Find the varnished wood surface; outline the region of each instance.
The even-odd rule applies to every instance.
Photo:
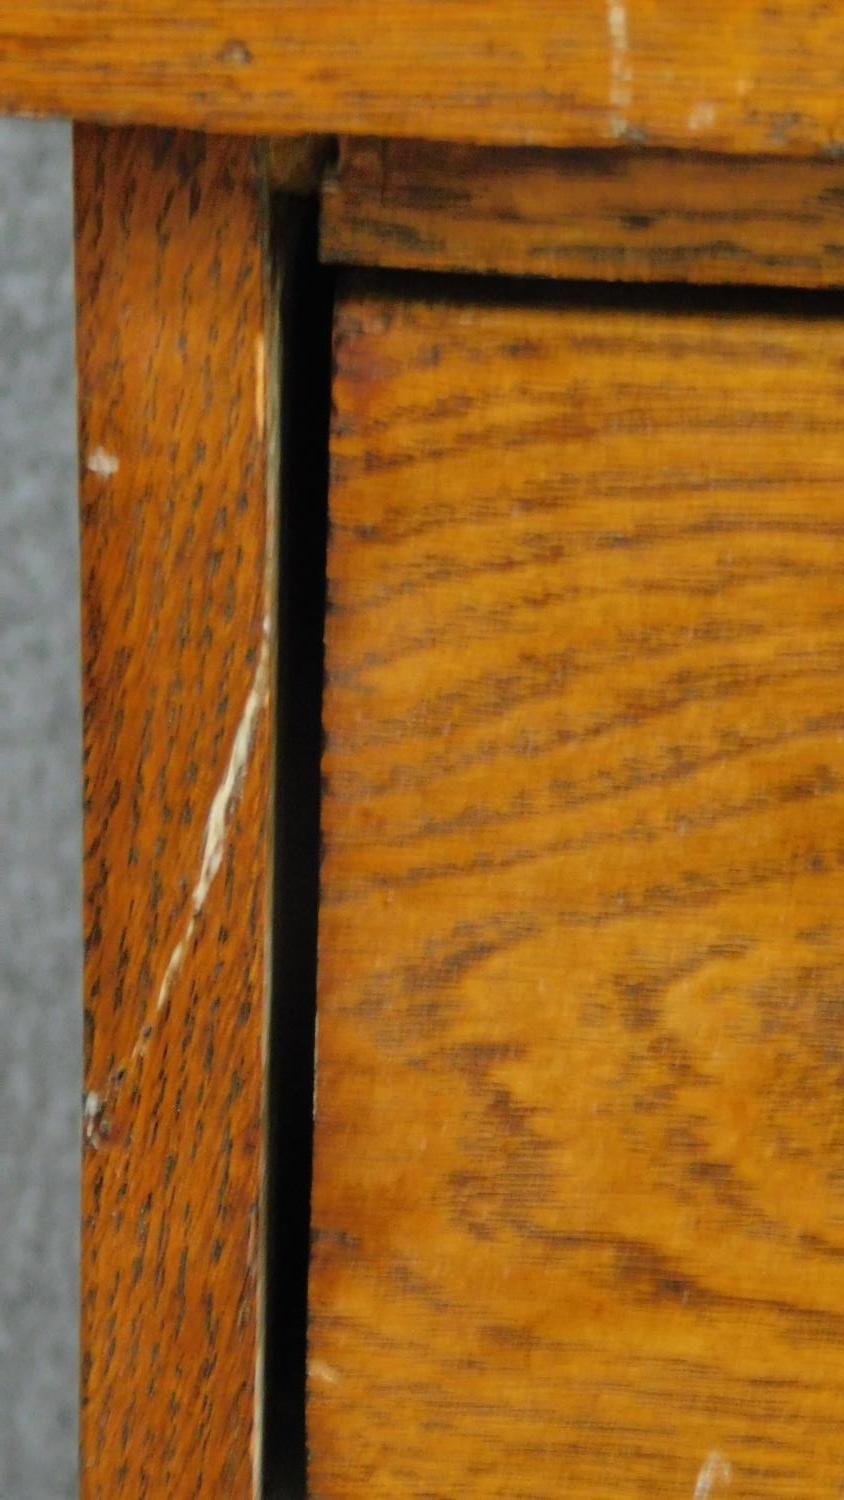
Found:
[[[828,286],[844,281],[844,165],[837,161],[798,161],[664,152],[511,150],[413,142],[345,138],[336,171],[325,178],[322,202],[322,254],[328,261],[399,268],[492,272],[549,277]]]
[[[146,122],[259,133],[310,131],[559,146],[627,143],[742,152],[838,153],[844,145],[844,109],[840,61],[844,51],[844,12],[830,0],[711,0],[703,7],[692,0],[586,0],[565,4],[550,0],[528,7],[513,0],[396,0],[388,7],[376,0],[96,0],[0,0],[0,110],[41,112],[87,119]]]
[[[275,364],[262,166],[253,143],[153,131],[78,129],[76,169],[84,702],[85,1072],[82,1280],[82,1494],[89,1500],[253,1495],[257,1469],[264,1035],[267,1001],[272,644],[273,440],[267,397]]]
[[[828,1500],[841,1489],[844,1462],[844,1136],[841,1123],[844,662],[844,445],[840,417],[844,326],[838,305],[707,302],[704,311],[616,305],[407,299],[373,287],[348,291],[338,312],[333,456],[310,1380],[311,1492],[315,1500],[447,1496],[590,1500]]]

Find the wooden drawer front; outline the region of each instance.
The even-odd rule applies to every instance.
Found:
[[[840,925],[844,847],[844,610],[844,435],[840,426],[844,322],[714,304],[698,314],[673,308],[421,299],[365,281],[348,289],[338,307],[329,572],[327,728],[310,1359],[311,1491],[316,1500],[438,1496],[623,1500],[719,1495],[830,1500],[844,1480],[844,1128],[844,961]]]

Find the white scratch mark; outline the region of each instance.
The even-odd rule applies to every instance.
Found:
[[[729,1485],[732,1479],[732,1465],[718,1452],[713,1450],[707,1456],[700,1468],[695,1485],[693,1500],[708,1500],[716,1485]]]
[[[311,1380],[316,1380],[326,1384],[337,1384],[341,1378],[340,1373],[332,1366],[323,1360],[313,1359],[308,1362],[308,1372]]]
[[[251,753],[257,721],[266,703],[269,677],[269,639],[265,621],[258,661],[253,680],[233,742],[225,772],[212,802],[207,819],[200,871],[193,895],[193,908],[195,915],[200,912],[222,861],[226,829],[231,808],[238,800],[244,776]]]
[[[94,1091],[90,1091],[85,1096],[83,1106],[83,1117],[86,1123],[95,1121],[101,1107],[101,1100],[99,1095]]]
[[[158,994],[155,1010],[156,1015],[160,1013],[167,1001],[172,985],[184,959],[185,951],[193,933],[195,922],[195,913],[192,911],[185,931],[172,950]],[[132,1055],[133,1059],[139,1054],[142,1044],[147,1038],[147,1029],[146,1024]]]
[[[708,129],[714,125],[717,114],[715,105],[708,102],[700,102],[692,107],[688,116],[688,127],[693,133]]]
[[[224,773],[215,793],[207,817],[199,872],[190,900],[190,913],[184,931],[173,947],[158,993],[153,1014],[157,1017],[165,1007],[195,930],[196,924],[223,860],[228,823],[239,799],[245,774],[252,751],[257,724],[268,698],[270,654],[269,629],[270,623],[268,615],[264,620],[261,646],[253,679],[234,738]],[[130,1064],[144,1054],[152,1029],[147,1019],[130,1056]]]
[[[610,52],[610,103],[611,109],[610,126],[612,134],[618,137],[625,135],[628,129],[627,116],[632,97],[632,67],[630,62],[628,17],[625,0],[607,0],[607,24]]]
[[[117,456],[109,452],[99,445],[88,457],[86,466],[88,471],[103,477],[110,478],[118,472],[120,466],[120,462]]]
[[[92,1090],[85,1094],[83,1102],[83,1119],[85,1139],[95,1150],[103,1143],[100,1128],[103,1105],[103,1101],[100,1095]]]

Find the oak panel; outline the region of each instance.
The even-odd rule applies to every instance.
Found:
[[[844,321],[786,302],[778,313],[711,300],[705,312],[653,306],[406,299],[367,283],[346,293],[338,313],[332,491],[310,1385],[311,1492],[316,1500],[437,1496],[627,1500],[729,1494],[735,1500],[830,1500],[844,1466],[844,1180],[841,897],[844,866],[843,684],[844,449],[840,419]]]
[[[76,134],[77,260],[84,682],[85,1142],[83,1169],[82,1493],[90,1500],[132,1497],[252,1496],[257,1475],[263,1100],[268,944],[274,442],[268,399],[275,362],[263,168],[252,143],[172,133],[82,127]]]
[[[746,158],[675,152],[510,150],[432,143],[345,138],[336,171],[323,180],[321,243],[323,257],[330,261],[398,268],[491,272],[549,277],[828,286],[844,281],[844,167],[838,160],[788,161],[772,157]]]
[[[529,7],[511,0],[396,0],[388,7],[377,0],[100,0],[0,0],[0,110],[65,114],[74,118],[171,124],[219,131],[368,133],[508,144],[591,145],[620,142],[742,152],[834,153],[844,145],[840,60],[844,49],[844,12],[828,0],[808,6],[804,0],[710,0],[704,7],[690,0],[578,0],[578,4],[546,0]]]

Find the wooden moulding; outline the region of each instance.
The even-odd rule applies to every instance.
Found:
[[[418,269],[494,272],[552,277],[834,286],[844,283],[844,162],[682,155],[673,152],[508,150],[415,142],[344,139],[337,171],[324,182],[321,253],[329,261]]]
[[[85,1079],[83,1198],[82,1493],[89,1500],[150,1496],[252,1495],[258,1470],[264,1059],[268,996],[273,631],[275,298],[271,284],[262,152],[251,142],[148,130],[81,128],[75,134],[84,689]]]
[[[453,0],[447,5],[408,0],[309,0],[87,0],[0,0],[0,111],[63,114],[74,118],[173,124],[217,131],[367,133],[508,144],[605,145],[621,142],[734,152],[836,153],[844,144],[844,109],[840,61],[844,51],[844,10],[833,4],[807,5],[804,0],[663,0],[578,0],[577,5],[550,0],[531,6],[509,0]]]

